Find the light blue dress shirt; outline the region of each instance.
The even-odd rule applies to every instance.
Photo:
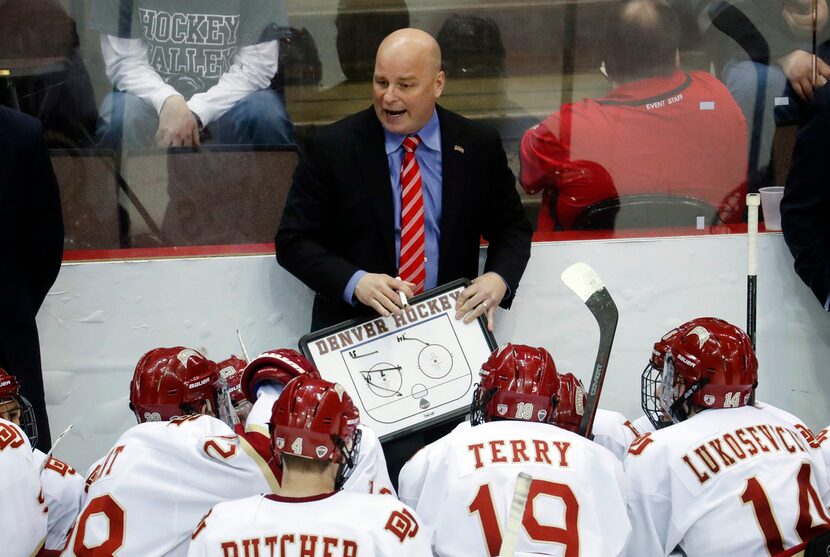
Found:
[[[432,117],[417,133],[422,142],[415,151],[416,159],[420,167],[424,207],[426,273],[425,290],[432,288],[437,285],[440,233],[439,226],[442,208],[442,159],[440,126],[437,112],[434,110]],[[401,228],[401,193],[400,174],[404,151],[402,145],[405,135],[392,133],[384,130],[386,151],[389,167],[394,214],[396,265],[399,267]],[[359,270],[351,277],[344,291],[344,301],[355,306],[354,291],[359,280],[367,273],[363,270]]]

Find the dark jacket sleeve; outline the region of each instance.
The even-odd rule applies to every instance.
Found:
[[[359,268],[328,248],[331,223],[336,220],[336,212],[340,210],[335,185],[335,178],[331,175],[333,162],[321,154],[333,152],[324,146],[326,140],[316,136],[308,140],[295,174],[293,183],[288,195],[279,229],[275,238],[276,255],[278,263],[312,289],[333,300],[340,300],[348,281]]]
[[[496,272],[505,279],[510,291],[501,304],[504,308],[509,308],[518,288],[519,282],[526,268],[530,255],[532,227],[528,220],[516,188],[516,180],[508,165],[506,155],[497,132],[491,130],[488,139],[492,155],[489,159],[490,167],[487,173],[491,180],[491,189],[487,211],[489,215],[484,224],[482,235],[488,242],[487,256],[484,270]]]
[[[781,206],[782,226],[785,240],[794,258],[795,271],[813,292],[821,303],[825,305],[830,288],[830,164],[826,161],[830,150],[830,89],[826,85],[815,94],[804,124],[799,128],[794,152]]]
[[[26,235],[28,247],[23,253],[23,265],[31,288],[32,302],[37,312],[59,273],[63,252],[64,232],[61,209],[59,188],[43,138],[39,121],[36,131],[31,137],[31,145],[24,155],[23,168],[25,200],[23,210],[26,214],[22,221],[27,229]]]

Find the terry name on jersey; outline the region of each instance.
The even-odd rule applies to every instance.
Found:
[[[485,442],[468,445],[468,449],[474,456],[476,470],[488,465],[502,463],[518,464],[531,462],[557,465],[561,467],[568,467],[567,454],[572,443],[565,441],[557,441],[513,439],[509,440],[490,440]]]

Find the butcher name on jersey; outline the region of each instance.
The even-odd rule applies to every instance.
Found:
[[[259,555],[270,557],[280,557],[294,554],[299,547],[301,557],[315,557],[319,555],[334,557],[358,557],[358,547],[357,542],[350,540],[310,534],[291,534],[277,535],[219,542],[223,553],[223,557],[239,557]]]

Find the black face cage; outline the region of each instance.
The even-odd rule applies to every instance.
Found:
[[[483,423],[486,421],[486,408],[493,396],[497,393],[498,389],[495,387],[481,394],[477,383],[474,388],[476,393],[473,398],[470,409],[470,420],[472,427]]]
[[[17,397],[20,407],[20,424],[22,429],[29,439],[31,446],[34,448],[37,443],[38,437],[38,431],[37,424],[33,408],[30,402],[24,396],[19,396]]]
[[[339,450],[342,458],[335,480],[335,490],[339,491],[348,479],[355,467],[358,459],[360,447],[360,443],[362,436],[362,431],[358,428],[355,433],[354,440],[351,450],[347,448],[345,443],[342,438],[334,438],[335,443]]]
[[[641,407],[651,423],[657,429],[661,429],[669,426],[674,423],[669,415],[662,406],[659,395],[662,388],[662,377],[663,371],[654,367],[650,361],[642,371],[641,380]]]

